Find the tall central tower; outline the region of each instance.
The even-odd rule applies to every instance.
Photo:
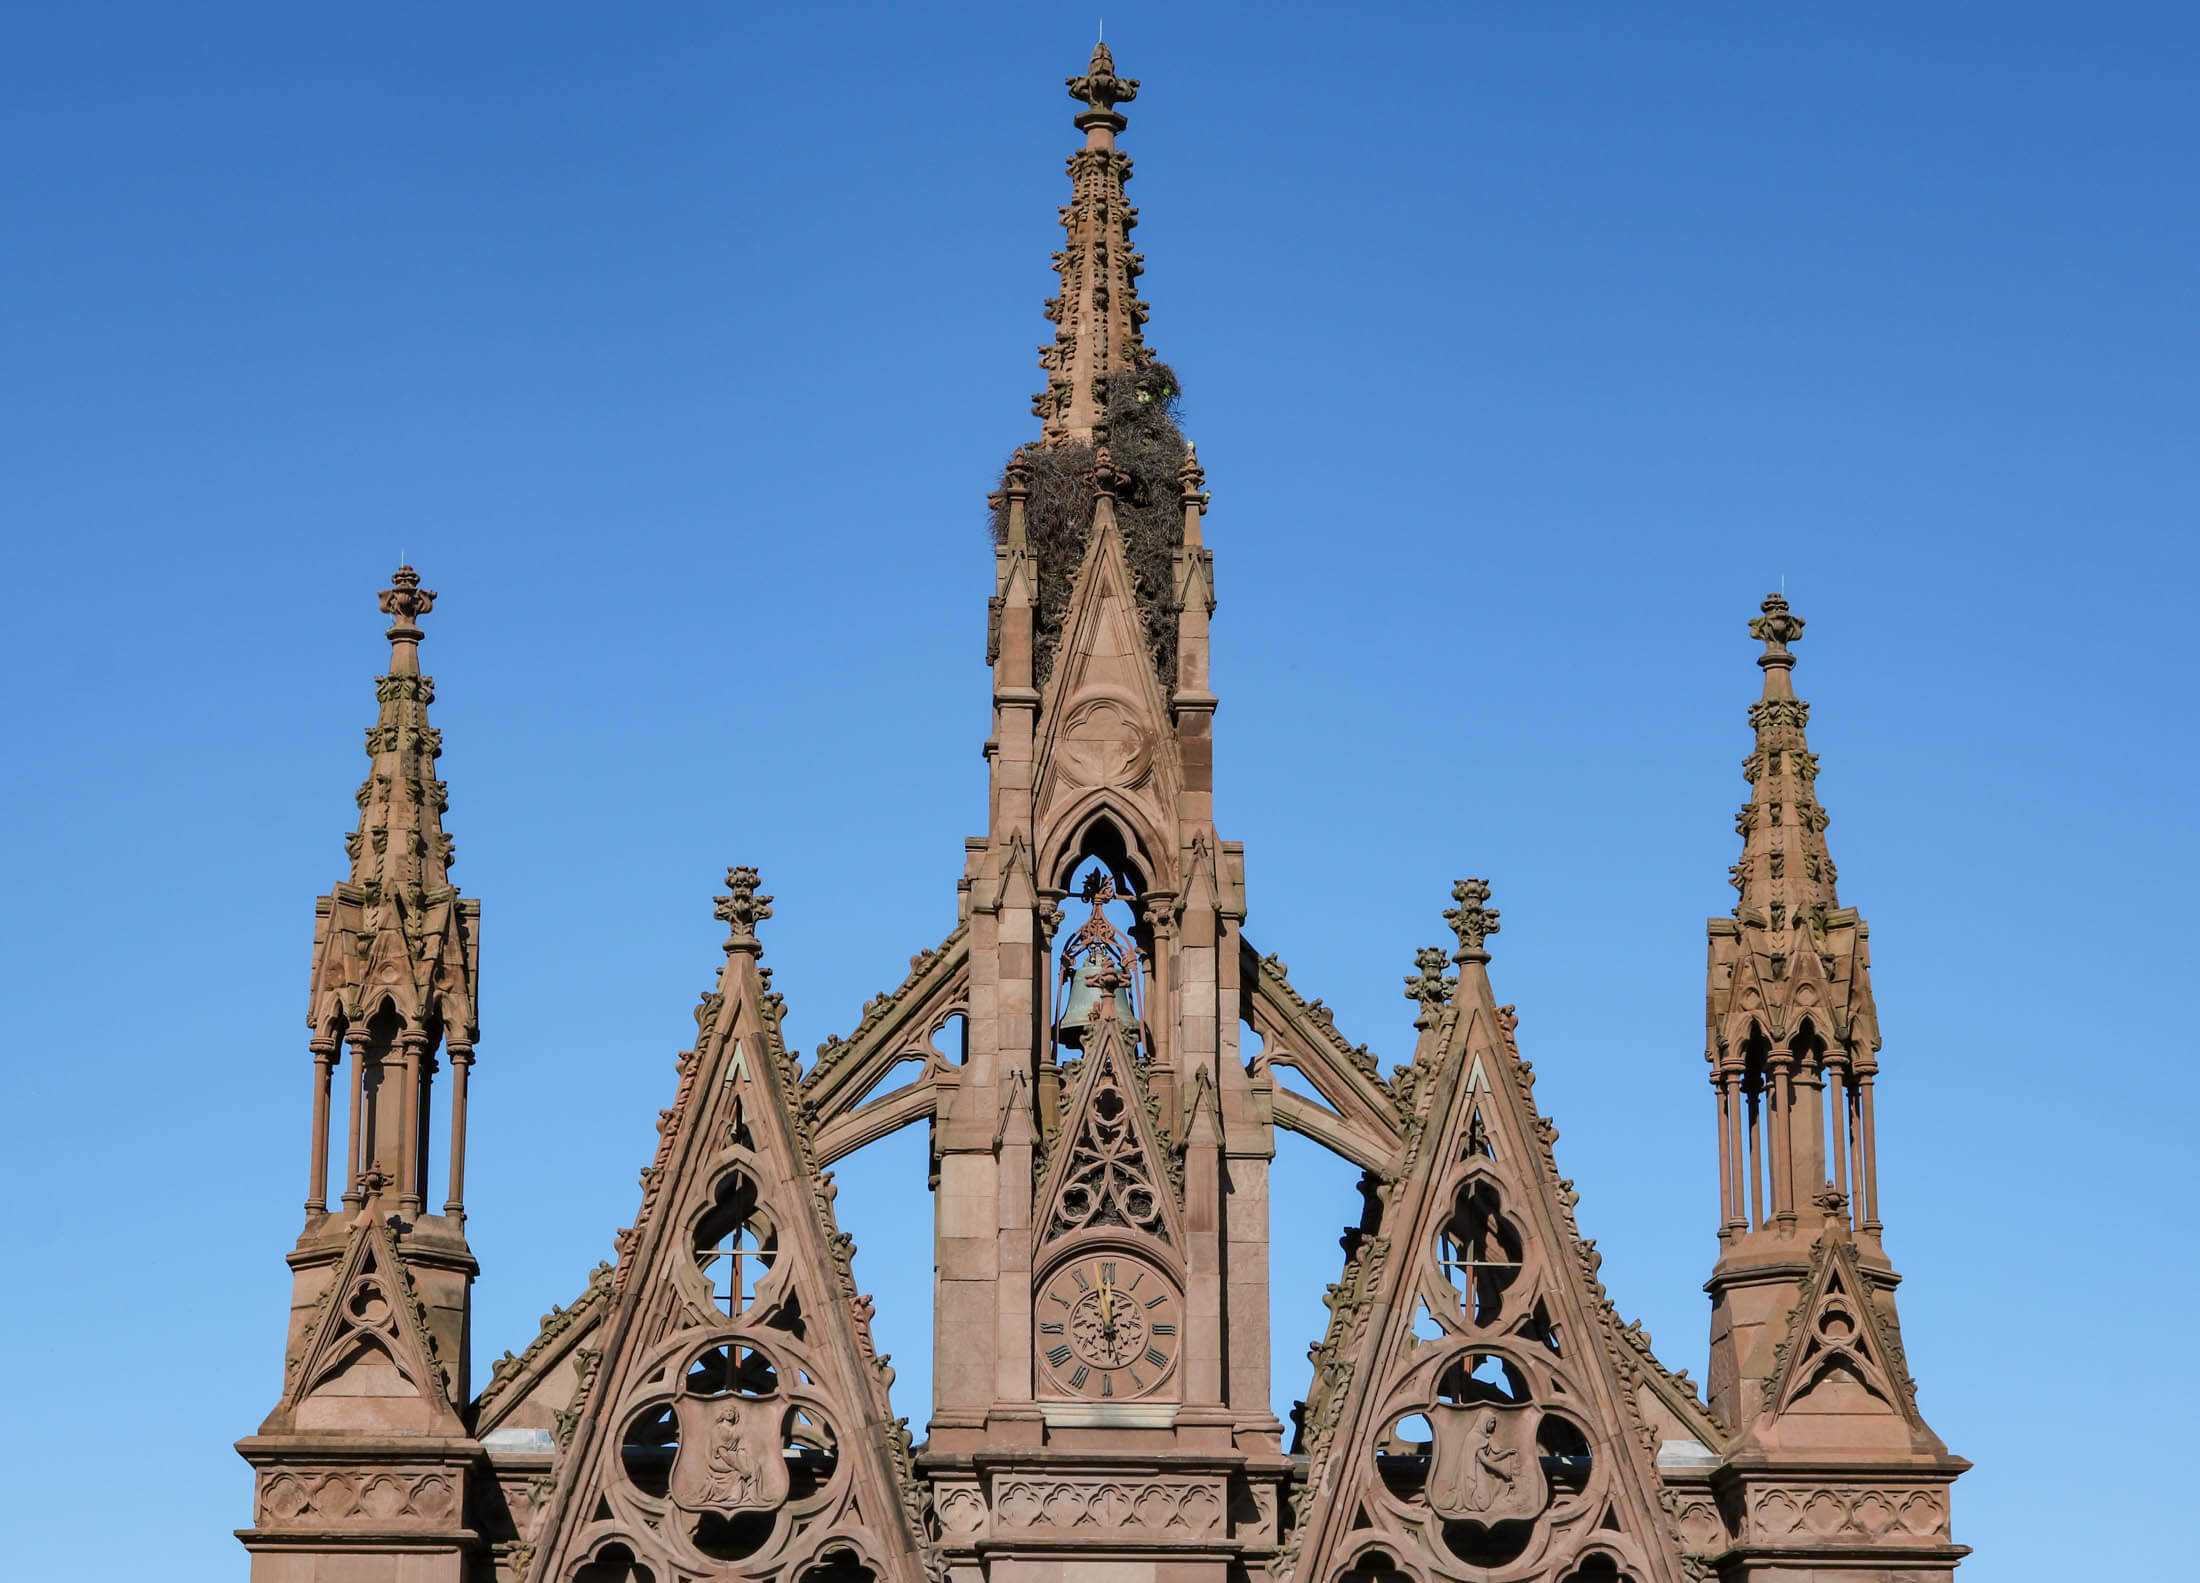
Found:
[[[1058,1577],[1066,1556],[1120,1558],[1125,1581],[1149,1575],[1164,1539],[1177,1577],[1222,1576],[1262,1536],[1224,1519],[1237,1506],[1273,1515],[1287,1466],[1268,1401],[1267,1176],[1274,1145],[1265,1105],[1237,1052],[1243,857],[1214,824],[1208,623],[1213,601],[1201,469],[1173,423],[1175,378],[1144,344],[1127,157],[1115,145],[1138,84],[1117,76],[1104,45],[1069,84],[1086,144],[1071,156],[1053,345],[1042,350],[1041,442],[1009,462],[995,500],[997,552],[988,830],[969,844],[966,874],[968,1049],[937,1107],[937,1371],[926,1465],[941,1513],[989,1511],[985,1529],[951,1537],[950,1563],[1013,1579]]]

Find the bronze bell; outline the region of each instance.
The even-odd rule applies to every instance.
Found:
[[[1137,1018],[1128,984],[1120,984],[1123,974],[1112,963],[1088,961],[1074,969],[1069,988],[1057,1026],[1057,1040],[1066,1047],[1081,1049],[1103,992],[1092,980],[1103,973],[1120,982],[1114,993],[1116,1019],[1127,1042],[1137,1038]]]

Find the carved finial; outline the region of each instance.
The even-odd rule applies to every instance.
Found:
[[[1196,445],[1188,445],[1186,458],[1178,473],[1178,481],[1181,496],[1188,501],[1197,500],[1203,507],[1206,502],[1205,486],[1206,476],[1197,456]]]
[[[437,597],[435,591],[421,588],[418,575],[409,564],[400,566],[393,575],[391,587],[381,592],[378,597],[381,610],[395,618],[391,636],[395,637],[402,631],[414,638],[421,636],[416,625],[416,618],[432,610]]]
[[[1128,122],[1116,107],[1136,97],[1138,83],[1116,75],[1111,53],[1104,46],[1095,48],[1087,74],[1065,80],[1081,107],[1073,119],[1086,141],[1068,160],[1072,200],[1059,210],[1067,244],[1053,256],[1060,286],[1045,310],[1056,328],[1052,343],[1039,349],[1048,384],[1034,398],[1033,413],[1041,418],[1044,443],[1104,441],[1109,375],[1145,367],[1152,359],[1142,340],[1148,305],[1138,298],[1137,285],[1143,264],[1130,239],[1138,215],[1124,195],[1132,164],[1114,143]]]
[[[758,893],[759,870],[748,866],[736,866],[727,870],[726,883],[731,894],[716,897],[715,916],[729,924],[729,936],[724,948],[730,954],[740,950],[754,955],[759,947],[755,932],[756,925],[772,916],[771,896]]]
[[[1794,657],[1787,646],[1800,639],[1805,625],[1804,620],[1792,614],[1783,595],[1776,592],[1767,596],[1761,606],[1763,614],[1751,620],[1749,629],[1752,636],[1765,643],[1767,651],[1758,658],[1758,663],[1767,669],[1793,667]]]
[[[1451,893],[1458,906],[1445,910],[1444,918],[1459,940],[1459,947],[1451,959],[1459,963],[1475,962],[1486,963],[1490,958],[1484,944],[1486,937],[1500,932],[1499,911],[1485,906],[1492,892],[1487,881],[1480,879],[1466,879],[1455,883]]]
[[[1096,44],[1085,75],[1066,78],[1065,83],[1072,98],[1083,101],[1088,108],[1074,117],[1074,123],[1082,130],[1096,122],[1121,131],[1128,121],[1113,107],[1136,99],[1139,81],[1116,76],[1112,53],[1104,42]]]
[[[1113,499],[1132,482],[1132,475],[1117,467],[1108,448],[1103,445],[1098,449],[1090,478],[1095,493]]]
[[[354,1179],[351,1192],[345,1195],[345,1203],[360,1205],[360,1216],[353,1224],[363,1224],[373,1219],[379,1206],[383,1191],[394,1185],[396,1179],[375,1162],[358,1173]]]
[[[1012,454],[1004,469],[1002,493],[1009,498],[1027,497],[1030,489],[1030,469],[1024,446],[1019,445]]]
[[[1447,958],[1441,947],[1421,948],[1414,957],[1415,974],[1405,978],[1405,997],[1416,1001],[1421,1009],[1414,1022],[1415,1029],[1424,1030],[1434,1026],[1442,1008],[1450,1003],[1457,982],[1445,974]]]

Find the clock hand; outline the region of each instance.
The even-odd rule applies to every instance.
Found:
[[[1103,1273],[1100,1280],[1099,1291],[1101,1302],[1103,1334],[1112,1335],[1115,1329],[1112,1310],[1113,1286],[1107,1275]]]

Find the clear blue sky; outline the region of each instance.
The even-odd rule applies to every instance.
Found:
[[[1728,906],[1756,600],[1786,576],[1845,898],[1870,918],[1883,1023],[1882,1200],[1923,1407],[1972,1472],[1955,1507],[1980,1581],[2153,1574],[2194,1479],[2191,1027],[2194,549],[2200,21],[2184,6],[1199,6],[1108,5],[1131,108],[1152,345],[1177,365],[1216,499],[1219,822],[1249,848],[1252,939],[1390,1060],[1411,1037],[1400,982],[1462,873],[1489,874],[1505,918],[1494,961],[1617,1301],[1701,1378],[1716,1181],[1702,1043],[1703,918]],[[19,679],[7,696],[5,995],[5,1551],[17,1572],[240,1578],[249,1480],[228,1447],[274,1400],[309,1113],[303,998],[313,898],[339,876],[383,643],[372,597],[403,549],[444,597],[428,623],[462,885],[484,905],[485,997],[471,1180],[481,1358],[524,1343],[629,1220],[695,998],[720,960],[710,898],[729,861],[759,863],[779,901],[766,944],[807,1049],[950,927],[963,837],[982,827],[984,491],[1027,417],[1088,14],[1046,8],[206,5],[20,9],[0,71],[0,473]],[[924,1418],[929,1241],[919,1133],[849,1163],[840,1200],[909,1414]],[[1277,1314],[1280,1394],[1296,1394],[1351,1199],[1345,1172],[1286,1139]]]

